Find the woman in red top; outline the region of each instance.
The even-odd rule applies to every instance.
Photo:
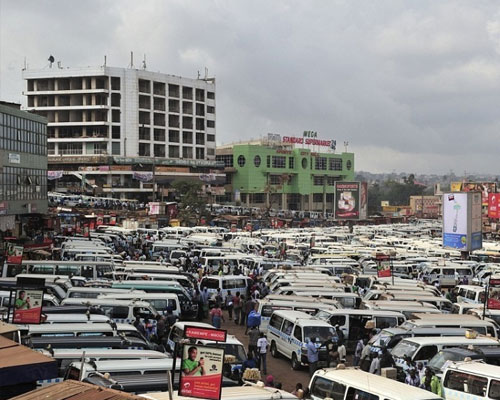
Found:
[[[217,303],[215,307],[210,311],[211,320],[214,327],[219,329],[221,326],[221,321],[225,321],[224,320],[221,308],[219,303]]]

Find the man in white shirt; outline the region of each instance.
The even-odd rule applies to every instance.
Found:
[[[260,337],[257,341],[257,343],[258,361],[259,367],[262,368],[263,375],[267,375],[267,370],[266,359],[268,347],[268,342],[263,332],[260,333]]]
[[[369,371],[370,373],[379,375],[381,374],[380,363],[380,353],[377,353],[373,358],[371,363]]]

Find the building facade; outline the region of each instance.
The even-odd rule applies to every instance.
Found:
[[[333,212],[334,206],[334,190],[336,181],[353,181],[355,176],[354,169],[354,153],[315,152],[307,148],[297,148],[293,145],[281,142],[273,143],[262,141],[257,143],[237,144],[224,146],[217,149],[217,160],[224,163],[226,176],[225,196],[217,197],[218,202],[229,201],[240,202],[244,205],[251,207],[269,208],[286,210],[319,211],[325,213]]]
[[[423,218],[438,218],[442,212],[441,208],[442,202],[442,197],[438,195],[426,195],[424,196],[410,196],[410,207],[412,215]]]
[[[99,193],[111,197],[151,199],[151,195],[162,195],[169,182],[180,177],[197,180],[200,175],[216,174],[215,149],[216,133],[215,79],[192,79],[131,68],[117,68],[102,66],[85,68],[48,68],[41,70],[23,70],[23,77],[26,81],[26,109],[46,117],[48,121],[48,159],[53,185],[59,191],[86,192]]]
[[[0,103],[0,231],[10,230],[14,233],[20,225],[23,216],[28,216],[34,214],[43,214],[47,212],[47,122],[45,118],[20,110],[14,106]]]

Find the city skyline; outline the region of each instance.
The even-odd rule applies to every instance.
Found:
[[[217,78],[217,143],[222,144],[239,139],[248,140],[272,133],[293,136],[314,129],[322,139],[337,139],[337,151],[342,151],[345,140],[356,157],[356,169],[375,172],[408,171],[419,173],[444,173],[451,170],[496,174],[496,143],[499,138],[500,119],[496,110],[500,97],[500,22],[500,5],[492,1],[394,2],[315,2],[313,8],[307,2],[211,2],[149,1],[141,3],[88,1],[84,3],[51,1],[25,2],[1,1],[0,9],[0,100],[24,103],[21,71],[26,57],[29,68],[47,68],[50,54],[65,67],[100,66],[106,54],[108,66],[125,67],[130,63],[130,51],[135,51],[134,67],[141,68],[144,53],[148,70],[194,78],[206,73]]]

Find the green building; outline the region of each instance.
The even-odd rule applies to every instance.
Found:
[[[235,144],[219,147],[216,153],[216,161],[224,162],[226,175],[225,196],[217,196],[217,202],[234,202],[251,207],[308,211],[333,212],[334,194],[334,186],[336,181],[354,181],[354,153],[349,153],[315,152],[308,148],[300,148],[288,143],[260,141],[255,143]]]

